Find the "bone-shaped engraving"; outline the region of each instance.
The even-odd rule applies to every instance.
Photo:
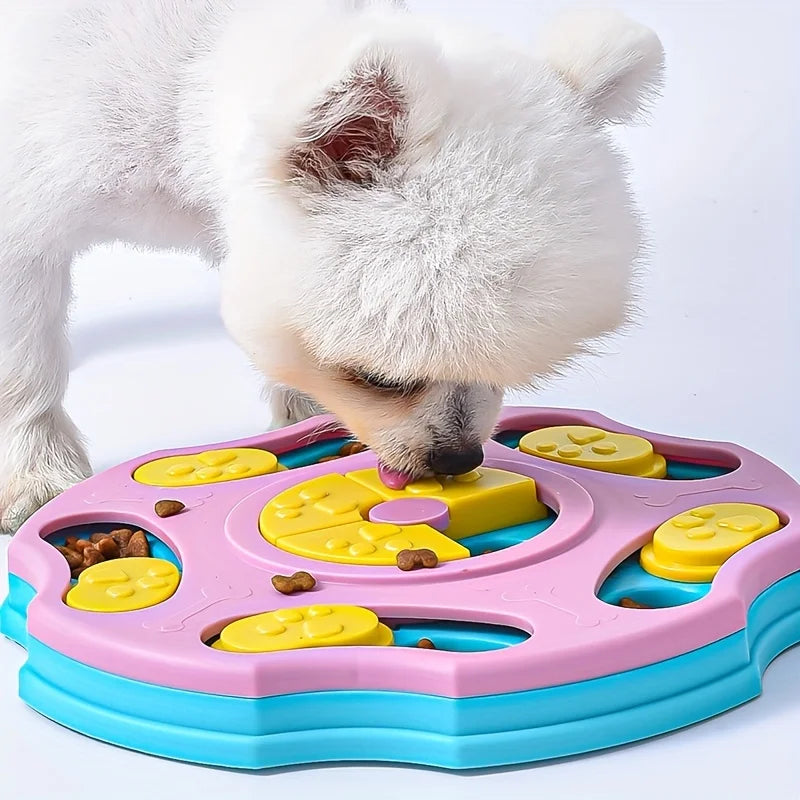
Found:
[[[99,496],[95,491],[83,500],[84,504],[90,505],[127,504],[138,504],[146,502],[144,497],[139,496],[115,497],[110,497],[106,495]],[[198,508],[204,505],[206,501],[213,497],[213,492],[186,501],[184,506],[188,509]]]
[[[525,585],[521,589],[504,591],[501,595],[501,599],[506,602],[537,602],[555,609],[572,617],[576,625],[580,627],[595,627],[603,623],[615,620],[619,615],[615,612],[611,611],[604,616],[586,615],[569,608],[566,601],[558,596],[555,587],[550,587],[545,590],[536,590],[529,585]]]
[[[113,497],[103,496],[102,498],[98,497],[97,493],[92,493],[89,497],[84,498],[83,502],[88,505],[118,504],[123,503],[136,504],[145,502],[143,497]]]
[[[763,488],[763,484],[755,480],[751,480],[749,485],[729,485],[712,488],[687,489],[679,492],[671,493],[669,498],[661,502],[656,500],[649,495],[643,494],[634,494],[635,498],[643,501],[643,504],[650,507],[665,507],[674,503],[677,498],[708,494],[715,492],[730,492],[731,490],[752,491],[756,491]]]
[[[200,589],[201,599],[187,605],[161,621],[155,621],[142,623],[144,628],[161,632],[176,632],[184,629],[188,620],[216,604],[233,599],[244,599],[254,594],[251,587],[241,587],[237,589],[216,577],[214,581]]]

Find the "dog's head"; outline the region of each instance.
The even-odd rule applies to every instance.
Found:
[[[277,93],[275,103],[253,125],[259,156],[237,181],[228,212],[231,251],[224,286],[224,314],[232,333],[270,377],[306,392],[336,415],[392,469],[415,476],[430,471],[457,473],[472,469],[482,459],[481,444],[492,433],[504,390],[546,377],[627,319],[633,271],[643,245],[640,227],[625,180],[624,164],[609,141],[608,124],[633,121],[650,101],[661,80],[663,52],[655,34],[616,14],[583,12],[554,24],[537,55],[480,36],[473,38],[393,16],[363,15],[310,38],[315,50],[294,55],[305,65]]]

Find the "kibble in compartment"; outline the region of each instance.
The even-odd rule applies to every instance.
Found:
[[[77,579],[89,566],[122,558],[153,557],[152,549],[146,533],[140,529],[124,527],[118,528],[106,525],[111,530],[89,532],[85,530],[64,536],[62,544],[59,536],[55,535],[50,543],[58,550],[67,562],[72,580]]]

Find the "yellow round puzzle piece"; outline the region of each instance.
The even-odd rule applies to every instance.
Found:
[[[343,646],[387,646],[393,644],[393,635],[391,629],[381,623],[375,613],[363,607],[344,605],[315,605],[305,607],[276,610],[236,620],[225,627],[212,647],[221,650],[243,653],[261,653],[320,647]]]
[[[666,461],[663,456],[654,452],[651,442],[639,436],[612,432],[589,426],[568,425],[545,428],[530,432],[520,439],[519,449],[525,453],[561,463],[607,472],[646,478],[664,478],[666,474]]]
[[[646,545],[640,553],[640,561],[643,568],[651,574],[672,580],[688,582],[710,582],[723,563],[734,554],[754,541],[779,529],[781,524],[776,512],[763,506],[741,503],[722,503],[698,507],[668,520],[655,531],[652,542]]]
[[[176,566],[167,560],[142,557],[134,557],[101,562],[90,567],[80,574],[77,584],[67,593],[66,600],[67,605],[78,610],[109,613],[130,611],[149,607],[159,604],[173,595],[180,583],[180,574]]]
[[[278,472],[281,468],[275,455],[271,452],[255,448],[232,448],[206,451],[201,453],[166,457],[143,464],[134,471],[133,478],[140,483],[153,486],[172,487],[183,487],[230,481]]]

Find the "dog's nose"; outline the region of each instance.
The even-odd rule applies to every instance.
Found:
[[[430,459],[430,468],[436,473],[446,475],[460,475],[471,471],[479,466],[483,461],[484,455],[482,447],[465,449],[440,449],[434,452]]]

